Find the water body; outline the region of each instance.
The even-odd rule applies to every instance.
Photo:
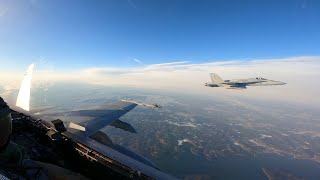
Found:
[[[308,160],[301,160],[270,154],[259,154],[254,157],[250,155],[242,156],[237,156],[221,157],[215,160],[210,162],[200,157],[196,157],[188,153],[184,153],[184,155],[178,160],[170,162],[166,169],[168,172],[180,178],[191,176],[209,177],[212,179],[222,179],[226,180],[231,179],[268,179],[264,173],[262,169],[263,168],[285,171],[296,176],[303,178],[303,179],[318,180],[320,179],[320,163]]]

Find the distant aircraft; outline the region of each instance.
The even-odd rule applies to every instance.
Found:
[[[94,108],[75,110],[66,112],[52,113],[43,113],[35,115],[37,111],[30,108],[30,91],[32,75],[34,65],[30,65],[25,75],[20,88],[16,103],[16,105],[10,105],[10,108],[17,112],[24,114],[39,122],[46,127],[48,136],[56,141],[61,136],[76,142],[83,146],[89,148],[88,153],[85,153],[85,155],[97,160],[101,157],[96,154],[101,154],[104,158],[100,158],[101,164],[110,164],[110,158],[113,167],[124,176],[131,177],[133,173],[140,178],[149,177],[156,179],[173,179],[173,177],[162,172],[159,169],[153,162],[142,156],[112,142],[108,136],[100,130],[109,125],[132,133],[136,133],[136,130],[128,123],[119,120],[119,118],[134,108],[139,104],[143,104],[145,106],[155,108],[160,108],[160,105],[150,105],[142,103],[136,103],[133,101],[119,101],[114,103],[106,104]],[[39,111],[44,111],[51,108],[40,108]],[[74,144],[73,146],[78,146],[78,144]],[[124,174],[124,172],[128,172],[128,174]]]
[[[205,86],[212,87],[225,87],[229,89],[246,89],[246,86],[263,86],[278,85],[282,85],[286,84],[286,83],[278,81],[270,80],[260,77],[244,79],[225,80],[224,80],[216,74],[214,73],[210,73],[210,75],[212,82],[209,82],[205,83]]]

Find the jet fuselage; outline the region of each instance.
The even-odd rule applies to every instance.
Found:
[[[205,86],[212,87],[225,87],[233,89],[245,89],[247,85],[248,86],[267,86],[278,85],[282,85],[287,84],[279,81],[271,80],[259,77],[254,78],[242,79],[224,80],[223,80],[217,75],[213,73],[210,74],[212,81],[213,82],[209,82],[205,83]]]

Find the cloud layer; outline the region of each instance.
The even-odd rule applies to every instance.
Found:
[[[231,98],[234,97],[264,98],[270,100],[280,100],[294,102],[301,102],[307,104],[314,103],[320,103],[320,99],[318,95],[320,91],[320,84],[317,83],[320,76],[320,57],[309,57],[293,57],[277,59],[238,60],[221,61],[202,63],[194,63],[187,61],[183,61],[159,64],[146,65],[135,68],[123,68],[107,67],[89,68],[71,72],[60,72],[37,70],[34,75],[34,82],[68,80],[85,82],[90,84],[111,85],[115,85],[133,87],[150,88],[166,90],[211,96],[215,96],[219,95]],[[205,87],[204,83],[210,81],[209,72],[214,72],[220,75],[224,79],[231,79],[255,77],[260,76],[269,79],[281,81],[288,84],[283,86],[261,87],[252,87],[242,91],[232,90],[227,90],[223,88],[213,88]],[[12,82],[19,82],[22,76],[12,75]],[[4,75],[0,74],[0,80],[4,82]],[[5,76],[10,78],[10,75]]]

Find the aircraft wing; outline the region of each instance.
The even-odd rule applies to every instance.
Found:
[[[230,86],[226,88],[229,89],[234,89],[239,90],[246,89],[246,86]]]
[[[247,83],[238,82],[236,83],[230,83],[226,85],[230,86],[227,88],[235,88],[233,89],[238,88],[242,88],[240,89],[247,88],[245,87],[249,84]]]
[[[116,126],[114,122],[118,122],[118,119],[137,106],[137,104],[129,102],[118,101],[112,103],[106,104],[98,107],[87,109],[73,111],[65,112],[50,114],[43,114],[45,116],[63,120],[65,122],[69,122],[68,128],[76,129],[84,132],[86,136],[90,136],[98,131],[108,125],[112,125]]]
[[[263,82],[251,83],[253,84],[248,84],[248,86],[264,86],[277,85],[277,84],[271,83],[275,81],[261,81]],[[282,83],[278,84],[278,85],[282,85],[280,84]]]
[[[28,111],[34,114],[41,113],[41,112],[49,110],[55,108],[54,106],[44,106],[40,107],[33,107]]]

